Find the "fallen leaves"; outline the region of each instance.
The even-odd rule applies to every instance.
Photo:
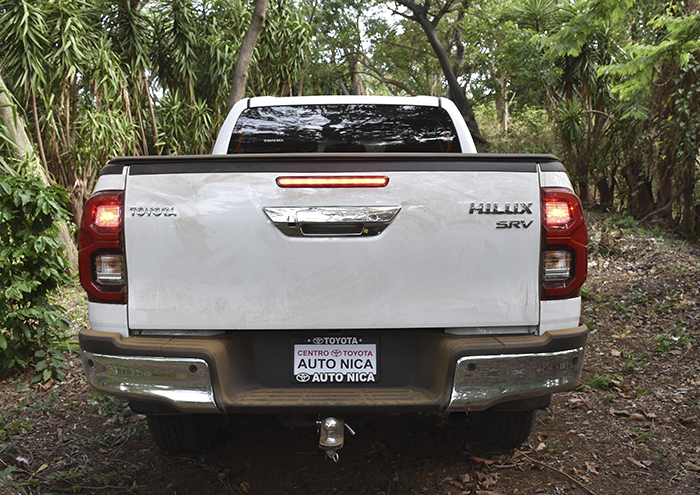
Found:
[[[519,452],[521,456],[533,463],[533,465],[537,465],[555,472],[558,473],[570,481],[574,483],[579,486],[582,490],[591,495],[595,495],[595,493],[589,489],[583,484],[578,480],[566,473],[560,468],[557,468],[547,463],[542,462],[531,457],[523,452],[517,450],[514,452]],[[583,477],[584,481],[588,482],[589,478]],[[578,474],[574,467],[574,473]]]
[[[592,474],[597,475],[599,474],[597,470],[596,465],[587,461],[586,460],[585,464],[587,471],[588,471]]]
[[[626,457],[627,462],[628,461],[635,466],[644,469],[649,469],[649,466],[648,466],[641,462],[631,457]]]
[[[571,399],[570,400],[568,404],[571,409],[576,409],[585,407],[585,408],[589,409],[591,408],[589,404],[584,400],[580,398],[576,397],[575,397]]]
[[[583,317],[591,329],[582,384],[596,375],[621,378],[610,382],[609,389],[579,390],[555,395],[547,413],[540,413],[530,445],[511,454],[467,448],[453,437],[455,425],[438,423],[434,444],[415,446],[416,436],[396,427],[401,421],[375,418],[366,425],[336,466],[317,458],[313,445],[308,460],[277,463],[270,472],[269,453],[258,445],[274,445],[274,459],[293,456],[298,446],[288,446],[286,430],[259,431],[253,436],[237,428],[246,422],[232,421],[233,441],[212,452],[222,470],[230,460],[232,471],[224,477],[231,482],[228,492],[243,495],[264,491],[261,487],[274,485],[278,492],[329,494],[334,491],[359,493],[371,485],[390,495],[401,492],[428,495],[524,495],[635,493],[666,493],[696,495],[700,469],[700,305],[681,305],[678,297],[666,298],[670,290],[684,290],[687,298],[700,302],[700,250],[696,244],[688,244],[697,254],[679,261],[672,246],[650,256],[656,248],[640,237],[622,243],[635,275],[622,271],[591,269],[587,283]],[[37,493],[49,490],[69,492],[74,484],[95,486],[94,472],[103,478],[122,479],[124,467],[136,464],[143,466],[134,480],[144,484],[142,491],[152,493],[172,492],[148,479],[158,472],[182,493],[184,485],[200,479],[211,480],[211,467],[157,456],[152,442],[134,433],[142,418],[125,412],[120,426],[125,434],[96,441],[103,432],[107,410],[86,403],[95,400],[78,372],[66,383],[54,383],[50,390],[24,385],[32,376],[0,381],[0,404],[13,444],[4,439],[0,443],[22,449],[13,455],[0,452],[0,471],[13,464],[28,471],[15,473],[15,482],[33,475],[45,484],[32,487]],[[658,352],[655,337],[679,326],[693,332],[693,346],[681,347],[672,341],[669,352]],[[10,433],[12,422],[21,420],[30,426]],[[345,469],[337,483],[328,473]],[[55,394],[57,398],[49,408],[41,405]],[[202,485],[199,493],[218,493]],[[588,489],[576,488],[568,476]],[[90,459],[91,469],[85,469],[85,459]],[[239,457],[249,460],[250,465],[238,461]],[[100,492],[124,493],[124,489]],[[65,479],[55,473],[66,472]]]
[[[655,413],[647,413],[631,412],[628,410],[618,410],[610,407],[609,413],[614,416],[623,416],[635,421],[642,421],[653,420],[657,417]]]
[[[490,474],[478,469],[473,476],[467,473],[459,476],[459,481],[452,479],[445,480],[445,483],[463,491],[463,493],[471,493],[466,491],[476,490],[475,493],[492,494],[497,494],[491,490],[496,487],[498,483],[498,473]],[[497,460],[491,459],[487,459],[475,457],[473,460],[485,468],[498,462]]]

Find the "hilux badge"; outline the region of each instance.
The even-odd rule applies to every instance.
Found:
[[[469,214],[477,213],[480,215],[484,214],[489,215],[522,215],[527,214],[531,216],[533,203],[519,202],[512,202],[505,203],[503,207],[499,207],[499,203],[495,202],[484,202],[478,203],[472,202],[470,206]],[[533,220],[502,220],[496,222],[496,229],[527,229],[533,224]]]
[[[523,202],[505,203],[505,207],[499,208],[499,203],[482,202],[478,204],[472,201],[469,212],[471,214],[477,213],[480,214],[492,214],[496,215],[509,214],[532,214],[532,202],[528,203]]]

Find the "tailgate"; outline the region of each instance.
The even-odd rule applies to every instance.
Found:
[[[539,320],[540,220],[537,163],[513,160],[502,163],[484,163],[473,157],[412,157],[409,164],[396,157],[363,159],[358,163],[325,157],[257,157],[253,159],[201,160],[190,163],[164,160],[158,164],[132,164],[127,178],[125,200],[125,239],[128,276],[128,319],[131,330],[325,329],[394,328],[469,328],[537,326]],[[346,176],[359,174],[389,177],[388,185],[378,188],[281,188],[276,181],[281,175]]]

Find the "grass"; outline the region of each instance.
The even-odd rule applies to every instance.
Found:
[[[622,382],[622,378],[615,374],[607,376],[593,374],[592,379],[588,381],[584,384],[583,388],[588,390],[593,389],[604,390],[608,390],[614,386],[612,385],[618,385]]]
[[[59,306],[65,310],[65,315],[72,323],[72,329],[76,335],[80,328],[89,328],[89,321],[87,305],[87,295],[81,285],[77,276],[73,278],[70,284],[60,288],[51,298],[51,302]]]

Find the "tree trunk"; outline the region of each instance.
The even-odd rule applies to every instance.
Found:
[[[667,204],[674,195],[674,177],[676,170],[675,150],[677,143],[677,139],[667,139],[661,147],[664,151],[660,153],[661,155],[656,164],[657,170],[654,185],[657,186],[656,193],[656,201],[659,206]],[[670,208],[657,215],[668,222],[673,222],[673,209]]]
[[[688,233],[695,233],[696,229],[696,221],[694,209],[695,195],[694,186],[686,186],[683,196],[681,224],[681,229]],[[692,173],[687,172],[683,174],[684,184],[694,184],[695,180]]]
[[[510,102],[508,98],[508,79],[506,74],[504,74],[499,78],[494,78],[499,85],[499,94],[495,102],[495,105],[497,113],[500,129],[502,133],[507,133],[509,129],[509,123],[510,119],[509,112],[509,106]]]
[[[364,93],[364,89],[362,83],[360,75],[358,71],[358,62],[355,56],[351,60],[352,71],[353,69],[352,78],[352,86],[354,95],[361,95]]]
[[[632,154],[622,172],[628,188],[628,211],[636,218],[640,218],[653,210],[655,206],[651,183],[644,173],[643,162],[640,152],[637,151]]]
[[[599,203],[603,206],[608,207],[613,205],[614,201],[614,182],[609,183],[606,177],[602,177],[596,182],[596,186],[599,192],[600,199]]]
[[[26,161],[34,154],[33,146],[26,132],[21,116],[16,113],[16,108],[9,98],[9,91],[6,87],[1,74],[0,77],[0,117],[4,123],[12,144],[15,157],[21,161]],[[43,168],[41,170],[42,176],[46,176]]]
[[[143,72],[140,76],[143,90],[147,98],[150,116],[153,129],[153,137],[154,147],[157,153],[160,154],[160,148],[156,145],[158,142],[158,129],[155,114],[154,108],[153,101],[150,94],[150,90],[148,82]]]
[[[419,23],[427,36],[429,42],[437,57],[444,75],[448,83],[450,99],[453,101],[464,117],[468,127],[476,144],[483,145],[488,145],[486,139],[481,136],[478,125],[473,112],[473,106],[466,96],[464,90],[461,86],[454,72],[447,53],[439,40],[435,29],[435,25],[427,18],[427,7],[419,5],[407,0],[395,0],[400,4],[409,9],[413,14],[411,18]]]
[[[25,125],[15,106],[9,98],[9,92],[0,74],[0,118],[4,124],[12,141],[13,150],[16,158],[31,165],[33,173],[39,177],[47,184],[51,183],[47,173],[39,160],[35,155],[33,143],[28,136]],[[71,273],[78,270],[78,255],[76,247],[66,222],[59,222],[58,226],[61,238],[65,245],[65,256],[70,265]]]
[[[232,86],[228,102],[228,111],[240,100],[244,97],[247,82],[249,65],[254,51],[257,40],[261,32],[264,27],[266,11],[270,0],[256,0],[254,11],[249,28],[243,40],[234,73]]]

